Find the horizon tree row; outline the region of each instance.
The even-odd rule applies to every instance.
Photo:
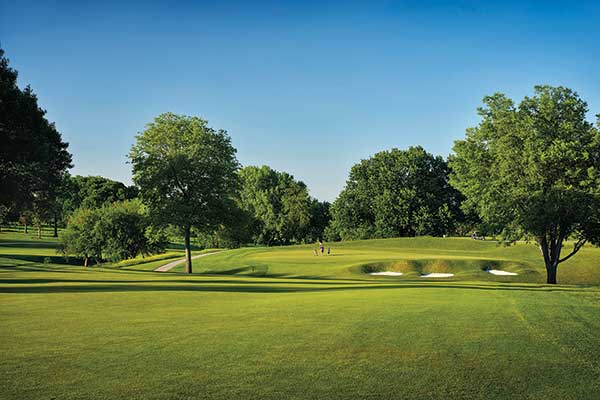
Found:
[[[46,119],[31,88],[19,89],[16,74],[0,50],[0,224],[7,220],[36,225],[40,236],[42,223],[52,222],[57,236],[58,226],[83,217],[86,209],[91,216],[97,210],[124,207],[121,202],[138,198],[142,201],[146,223],[157,231],[174,226],[185,239],[187,272],[191,272],[190,240],[193,234],[218,245],[238,246],[250,243],[272,245],[308,242],[322,239],[347,240],[401,236],[463,234],[469,229],[483,229],[500,236],[507,244],[522,239],[534,241],[539,248],[546,267],[549,284],[557,283],[557,266],[571,258],[587,244],[600,245],[600,114],[595,125],[586,119],[588,105],[573,91],[565,87],[535,86],[533,97],[526,97],[518,104],[501,93],[485,97],[478,111],[482,121],[475,127],[467,129],[465,139],[456,141],[448,161],[428,153],[420,146],[380,152],[352,167],[345,187],[332,205],[311,198],[306,185],[285,172],[278,172],[267,166],[241,168],[227,131],[210,128],[206,120],[169,113],[159,115],[138,135],[129,155],[133,168],[134,187],[100,177],[71,177],[68,173],[72,159],[56,127]],[[564,255],[563,250],[567,240],[573,240],[573,248]],[[130,251],[116,251],[109,258],[134,254]],[[105,229],[106,224],[92,224],[94,229]],[[105,258],[104,254],[96,252],[96,258]]]

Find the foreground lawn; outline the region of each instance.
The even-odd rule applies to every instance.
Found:
[[[417,278],[371,280],[350,272],[347,279],[309,279],[166,273],[98,268],[86,269],[70,265],[15,258],[14,249],[0,242],[0,399],[189,399],[206,398],[229,399],[455,398],[470,399],[597,399],[600,388],[600,288],[588,286],[547,286],[538,284],[471,281],[430,281]],[[30,258],[47,250],[30,248]],[[226,256],[227,252],[204,258]]]

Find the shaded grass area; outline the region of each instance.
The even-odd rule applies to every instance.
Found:
[[[358,245],[352,254],[338,254],[351,259],[321,267],[331,269],[323,272],[301,258],[294,262],[307,268],[286,276],[287,264],[260,260],[233,275],[162,273],[101,267],[89,268],[14,258],[14,248],[0,245],[0,399],[204,399],[346,399],[350,398],[401,399],[597,399],[600,382],[600,288],[580,285],[549,286],[537,283],[471,280],[375,279],[351,268],[363,268],[369,252]],[[427,268],[431,251],[411,264],[388,260],[372,261],[368,268]],[[251,276],[263,263],[270,267],[265,276]],[[47,249],[30,247],[30,256],[45,256]],[[296,249],[273,249],[283,260]],[[477,256],[471,262],[469,268],[480,268]],[[272,249],[257,249],[264,258]],[[234,259],[248,250],[230,252]],[[278,267],[283,277],[272,276]],[[207,256],[206,261],[226,254]]]
[[[79,257],[66,257],[59,252],[59,243],[58,238],[46,237],[42,239],[38,239],[33,235],[10,231],[5,231],[0,234],[0,257],[5,259],[4,265],[20,265],[24,263],[53,264],[58,264],[80,266],[83,264],[83,259]],[[160,266],[171,261],[184,257],[185,253],[177,243],[168,245],[165,253],[154,255],[139,256],[135,258],[113,263],[108,262],[100,264],[102,267],[111,268],[130,269],[151,271]],[[207,252],[212,252],[216,249],[202,249],[194,250],[192,254],[201,254]]]

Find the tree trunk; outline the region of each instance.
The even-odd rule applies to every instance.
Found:
[[[550,262],[552,263],[546,264],[547,278],[547,284],[557,284],[557,263],[556,263]]]
[[[89,257],[85,256],[87,257],[84,257],[84,267],[88,267],[88,265]]]
[[[58,237],[58,225],[57,216],[55,212],[54,214],[53,229],[54,227],[53,237]]]
[[[547,274],[547,284],[557,284],[557,271],[558,265],[566,259],[561,260],[560,256],[563,244],[564,236],[562,233],[557,235],[551,235],[538,238],[538,242],[543,256]]]
[[[189,226],[185,227],[185,248],[186,268],[186,272],[190,274],[192,273],[192,265],[191,254],[190,237],[190,233],[191,229]]]
[[[28,226],[26,223],[24,226],[24,233],[27,234],[28,232]]]

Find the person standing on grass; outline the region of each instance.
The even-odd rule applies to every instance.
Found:
[[[316,249],[314,249],[314,255],[317,256],[318,256],[318,250]]]
[[[330,255],[331,253],[331,249],[329,246],[327,249],[327,255]]]
[[[320,246],[320,250],[322,255],[324,255],[324,246],[322,242],[319,242]]]

